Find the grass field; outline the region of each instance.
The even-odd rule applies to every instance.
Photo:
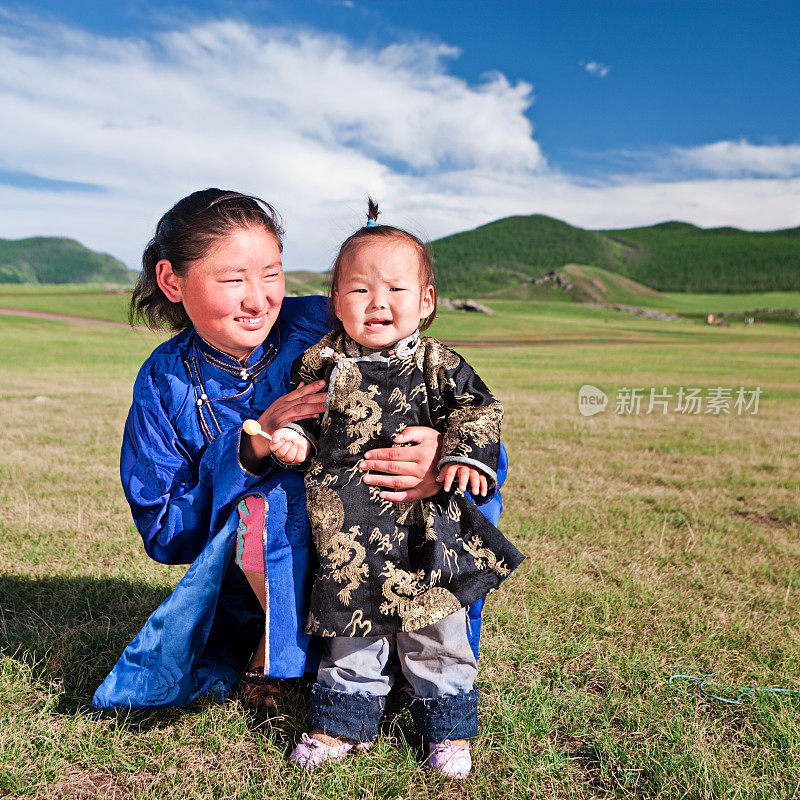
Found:
[[[468,312],[440,310],[446,333],[461,340],[477,341],[482,335],[499,341],[511,338],[517,340],[546,337],[548,327],[557,329],[559,337],[585,335],[584,326],[602,333],[598,325],[615,324],[621,329],[637,330],[639,319],[618,312],[573,302],[566,293],[543,286],[529,286],[502,291],[501,297],[485,298],[482,302],[499,312],[492,325],[486,325],[486,320],[476,322],[474,314]],[[593,267],[569,265],[562,269],[576,284],[594,280],[605,289],[598,294],[605,302],[636,306],[685,315],[687,324],[702,321],[708,313],[736,313],[769,309],[785,309],[800,310],[800,292],[778,292],[739,294],[661,294],[643,287],[631,288],[630,281],[609,271]],[[126,323],[129,289],[117,286],[68,284],[50,285],[0,284],[0,307],[23,309],[88,317]],[[288,272],[286,289],[296,294],[324,291],[324,280],[319,274],[306,272]]]
[[[96,285],[64,284],[56,285],[0,284],[0,307],[25,309],[53,313],[67,314],[111,321],[122,322],[127,321],[127,312],[130,290],[125,288]]]
[[[147,713],[98,714],[88,708],[92,693],[145,619],[176,583],[184,568],[159,566],[145,557],[118,484],[117,455],[134,374],[158,339],[146,332],[0,315],[0,797],[258,798],[768,798],[797,796],[800,783],[800,695],[755,695],[736,706],[701,697],[690,681],[667,682],[672,673],[714,673],[722,695],[736,697],[736,687],[777,686],[800,690],[800,477],[800,329],[791,325],[709,328],[690,321],[657,322],[569,304],[497,302],[495,317],[443,312],[433,332],[455,341],[513,340],[523,345],[460,348],[507,406],[503,435],[512,459],[501,526],[529,558],[487,605],[480,667],[482,737],[475,748],[476,774],[457,786],[420,769],[409,715],[396,703],[375,750],[307,776],[287,766],[286,754],[305,728],[306,694],[292,695],[279,716],[255,716],[237,701]],[[712,388],[762,389],[758,414],[616,414],[613,401],[622,387]],[[587,419],[577,412],[577,391],[585,383],[602,388],[612,401],[607,412]]]

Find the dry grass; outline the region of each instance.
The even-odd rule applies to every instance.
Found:
[[[714,672],[722,684],[800,688],[800,544],[800,431],[800,337],[787,327],[690,337],[676,346],[674,329],[652,324],[640,334],[648,344],[525,347],[464,352],[506,404],[505,438],[512,458],[502,526],[530,558],[487,605],[481,665],[483,736],[476,749],[476,775],[460,786],[423,772],[409,719],[397,702],[375,751],[307,777],[288,767],[285,754],[304,727],[306,693],[298,688],[280,717],[258,718],[235,702],[148,713],[103,715],[89,711],[90,696],[126,643],[183,572],[146,559],[118,486],[116,456],[135,371],[155,342],[146,334],[0,317],[0,797],[241,798],[271,796],[398,798],[594,797],[725,798],[791,797],[800,783],[800,700],[795,696],[756,696],[735,707],[699,697],[693,684],[666,682],[673,672]],[[621,386],[761,386],[764,391],[758,416],[578,416],[577,387],[590,382],[612,394]],[[560,330],[561,316],[547,329],[556,337],[576,332]],[[636,334],[627,323],[620,339]]]

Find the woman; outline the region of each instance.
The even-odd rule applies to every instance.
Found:
[[[326,301],[321,298],[286,298],[281,260],[282,230],[272,207],[254,197],[211,188],[184,198],[162,217],[143,256],[143,272],[131,299],[131,321],[139,317],[154,329],[165,325],[178,333],[155,350],[139,371],[124,435],[120,465],[123,487],[148,555],[163,563],[191,563],[191,568],[129,646],[93,698],[95,708],[184,705],[204,693],[227,697],[246,668],[277,678],[297,677],[317,666],[303,629],[313,554],[302,477],[268,459],[266,440],[242,436],[242,420],[255,417],[268,434],[290,422],[320,413],[324,410],[323,383],[288,391],[292,361],[330,329]],[[432,496],[437,490],[438,433],[427,428],[408,428],[394,442],[409,445],[365,454],[366,481],[384,487],[384,498],[399,501]],[[264,560],[258,564],[237,563],[237,541],[256,530],[262,535]],[[487,516],[499,517],[499,494],[486,507]],[[472,625],[474,648],[479,627]]]

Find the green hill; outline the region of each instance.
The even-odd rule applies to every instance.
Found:
[[[657,307],[663,304],[666,299],[661,293],[628,278],[601,268],[569,264],[555,271],[569,282],[570,288],[568,292],[573,299],[580,302],[650,307]]]
[[[308,295],[326,292],[329,275],[328,271],[324,273],[300,270],[290,270],[285,272],[286,289],[287,293],[298,295]]]
[[[108,283],[127,284],[132,282],[132,273],[120,261],[109,255],[95,252],[68,238],[35,237],[21,240],[0,240],[0,283],[42,283],[55,284],[78,283]]]
[[[751,232],[729,227],[705,229],[685,223],[670,222],[648,227],[602,232],[621,247],[632,247],[622,266],[615,270],[651,287],[661,290],[704,292],[744,292],[789,291],[800,289],[800,228],[762,232]]]
[[[575,263],[604,268],[660,291],[702,292],[743,292],[788,291],[800,289],[800,228],[766,232],[748,232],[733,228],[704,229],[686,223],[668,222],[648,227],[602,231],[585,230],[543,215],[502,219],[463,233],[456,234],[433,242],[438,287],[442,295],[460,297],[485,295],[519,287],[523,293],[532,280],[554,269]]]

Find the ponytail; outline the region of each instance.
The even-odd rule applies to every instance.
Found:
[[[338,288],[343,263],[352,256],[360,245],[373,240],[392,239],[409,244],[416,250],[419,258],[420,284],[423,288],[430,285],[434,290],[434,308],[430,315],[420,322],[420,331],[425,331],[430,327],[436,316],[438,298],[434,276],[432,256],[429,246],[412,233],[396,227],[376,223],[380,213],[378,203],[368,196],[367,224],[355,232],[342,244],[331,269],[329,284],[329,296],[332,298]]]

